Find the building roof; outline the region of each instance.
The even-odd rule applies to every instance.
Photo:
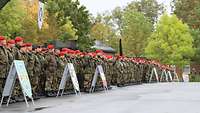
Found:
[[[101,41],[97,40],[95,41],[95,45],[90,48],[92,48],[99,49],[107,53],[116,53],[116,50],[111,47],[108,46]]]
[[[64,48],[68,48],[74,50],[78,49],[77,48],[77,46],[76,41],[68,41],[64,42],[57,40],[55,40],[52,42],[53,46],[54,44],[56,48],[59,49]]]

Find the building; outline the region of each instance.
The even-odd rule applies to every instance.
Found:
[[[105,53],[112,54],[113,56],[116,52],[116,50],[109,46],[108,46],[101,41],[97,40],[96,39],[94,46],[93,46],[90,48],[101,50]]]

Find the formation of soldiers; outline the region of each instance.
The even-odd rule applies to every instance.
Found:
[[[49,45],[46,47],[38,46],[34,46],[30,43],[24,43],[22,37],[17,37],[13,40],[6,41],[6,39],[2,36],[0,36],[0,70],[1,68],[0,75],[0,93],[2,93],[9,70],[14,60],[24,60],[25,64],[29,77],[31,84],[34,97],[41,96],[55,96],[58,90],[59,85],[64,71],[64,69],[67,63],[73,63],[76,72],[80,87],[81,91],[87,92],[90,89],[92,81],[97,65],[102,65],[106,78],[108,86],[109,87],[112,85],[120,86],[124,86],[134,84],[139,84],[148,81],[150,72],[154,66],[159,70],[163,70],[164,69],[172,71],[172,69],[165,65],[161,65],[160,63],[153,60],[149,60],[144,58],[130,58],[119,56],[114,56],[106,54],[102,50],[97,50],[94,52],[89,53],[83,52],[78,51],[80,50],[72,50],[67,48],[57,49],[54,48],[54,45]],[[16,100],[22,96],[21,89],[18,81],[13,93],[14,100]],[[73,91],[73,86],[70,80],[66,85],[65,91],[68,92]],[[99,78],[96,85],[97,89],[102,89],[102,82]]]

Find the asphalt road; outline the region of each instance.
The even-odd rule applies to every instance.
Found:
[[[111,90],[106,93],[104,92],[100,92],[92,94],[83,94],[80,96],[71,95],[67,95],[63,97],[55,98],[46,98],[35,101],[36,105],[26,108],[25,103],[12,104],[8,107],[4,106],[0,109],[0,113],[200,113],[200,83],[162,83],[160,84],[147,84],[118,88],[115,87]]]

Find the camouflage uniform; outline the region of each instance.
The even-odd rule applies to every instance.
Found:
[[[34,55],[35,62],[34,62],[33,77],[33,83],[35,85],[31,87],[33,87],[33,91],[37,97],[38,93],[41,94],[40,90],[41,91],[39,88],[40,88],[40,80],[39,82],[42,71],[42,66],[38,53],[36,53],[32,55]]]
[[[15,85],[14,91],[13,95],[15,96],[16,100],[17,101],[21,99],[23,95],[22,91],[18,78],[17,79]],[[15,49],[19,51],[14,51],[15,57],[15,59],[24,61],[26,67],[27,65],[27,60],[26,53],[21,51],[20,52],[17,48]]]
[[[89,91],[89,90],[91,86],[92,79],[93,75],[92,69],[94,68],[93,61],[91,58],[92,57],[86,56],[85,57],[83,62],[84,62],[83,68],[84,70],[83,74],[84,72],[84,91]]]
[[[0,70],[1,68],[0,75],[0,93],[2,93],[6,79],[7,75],[6,75],[8,72],[9,66],[8,55],[7,50],[4,46],[0,46]]]
[[[32,88],[33,94],[35,97],[37,95],[36,90],[37,90],[38,80],[38,76],[36,75],[34,75],[35,66],[36,64],[35,65],[36,57],[32,52],[28,52],[26,55],[27,60],[26,65],[28,73]]]
[[[56,75],[53,80],[53,86],[56,91],[59,87],[60,82],[64,71],[65,66],[64,59],[62,59],[58,56],[56,56],[57,68]]]
[[[45,57],[47,61],[46,73],[46,77],[45,90],[47,94],[47,96],[51,96],[55,89],[53,89],[53,80],[56,75],[57,62],[56,61],[55,55],[53,53],[49,53],[49,51],[45,56]]]
[[[66,83],[65,90],[66,92],[70,92],[75,91],[73,89],[73,85],[71,79],[72,78],[69,78]],[[64,67],[63,68],[65,68],[65,66],[69,63],[73,63],[73,58],[70,56],[65,56],[65,59],[63,59],[64,61]],[[64,70],[63,71],[64,73]],[[62,74],[63,76],[63,73]]]
[[[37,63],[36,61],[36,65],[40,65],[42,67],[40,69],[38,68],[36,71],[35,69],[35,74],[39,74],[38,75],[39,82],[38,87],[38,92],[40,96],[43,96],[45,93],[45,86],[46,78],[45,74],[47,61],[46,60],[43,53],[37,53],[37,55],[39,62]],[[40,71],[41,72],[37,73],[37,70],[39,71],[40,70]]]

